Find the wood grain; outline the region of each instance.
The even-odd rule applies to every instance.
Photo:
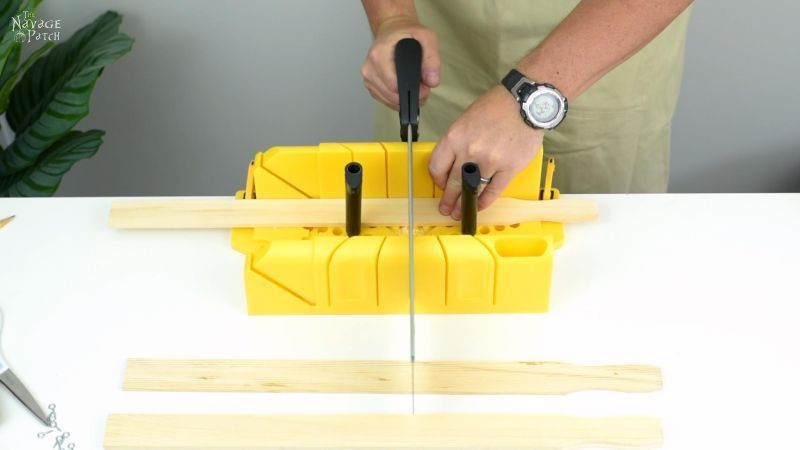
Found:
[[[664,442],[659,419],[642,417],[583,418],[552,415],[493,414],[354,415],[176,415],[113,414],[108,417],[104,446],[106,450],[160,449],[165,450],[202,449],[400,449],[438,448],[459,449],[537,449],[546,450],[592,448],[638,449],[660,448]]]
[[[213,200],[113,201],[108,225],[115,228],[152,229],[177,228],[238,228],[261,227],[322,227],[345,226],[345,199],[275,199],[246,200],[221,199]],[[561,199],[547,202],[502,198],[477,215],[479,224],[504,225],[534,221],[545,221],[569,223],[589,221],[597,217],[597,207],[594,202],[576,199]],[[362,200],[362,225],[367,226],[407,226],[407,200],[402,198],[366,199]],[[420,198],[414,200],[415,224],[419,226],[454,225],[460,223],[438,213],[438,198]]]
[[[129,359],[123,385],[125,390],[138,391],[302,392],[335,393],[411,393],[411,363],[404,361],[214,360]],[[604,390],[624,392],[651,392],[660,390],[662,386],[661,372],[657,367],[642,365],[585,366],[554,362],[425,361],[417,361],[415,368],[415,387],[417,393],[445,394],[526,394],[555,395],[590,390]]]

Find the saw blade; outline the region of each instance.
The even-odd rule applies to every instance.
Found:
[[[412,37],[399,40],[395,46],[395,66],[397,77],[399,99],[398,110],[400,122],[401,141],[406,140],[408,147],[408,220],[409,294],[410,346],[412,401],[412,415],[415,410],[415,400],[414,363],[416,358],[415,337],[415,282],[414,259],[414,236],[415,232],[414,209],[413,158],[412,142],[417,140],[417,128],[419,121],[419,94],[421,81],[422,45]]]
[[[409,286],[410,350],[411,369],[412,405],[412,415],[415,411],[415,360],[416,356],[415,337],[415,275],[414,252],[414,236],[415,232],[414,219],[414,205],[413,170],[412,127],[409,123],[407,136],[408,152],[408,223]]]

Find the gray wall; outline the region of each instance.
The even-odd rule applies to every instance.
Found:
[[[62,19],[66,35],[108,8],[125,14],[123,30],[137,39],[132,53],[105,71],[95,90],[91,115],[78,127],[106,129],[106,142],[97,156],[76,166],[63,182],[59,195],[72,196],[119,195],[228,195],[242,185],[246,165],[255,151],[279,144],[311,145],[323,141],[371,140],[371,101],[361,85],[358,69],[371,37],[358,0],[217,1],[213,0],[46,0],[40,8],[39,16]],[[788,0],[772,0],[767,7],[751,7],[744,1],[708,0],[696,3],[690,25],[683,91],[674,125],[671,190],[679,192],[800,191],[800,136],[796,108],[800,103],[800,50],[800,35],[796,23],[800,6]]]
[[[800,123],[798,109],[800,101],[800,30],[796,23],[800,13],[800,4],[791,0],[771,0],[767,2],[704,0],[695,3],[688,34],[684,81],[672,133],[672,166],[670,190],[676,192],[800,192]]]

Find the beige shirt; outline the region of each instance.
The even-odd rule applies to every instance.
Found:
[[[667,188],[669,165],[670,128],[680,88],[686,31],[691,10],[687,10],[641,51],[606,75],[579,97],[570,101],[567,118],[556,130],[545,132],[545,157],[554,156],[558,165],[553,184],[564,192],[664,192]],[[434,88],[420,115],[420,140],[438,140],[457,117],[480,95],[497,84],[520,59],[543,40],[577,4],[579,0],[417,0],[416,5],[420,21],[435,30],[439,36],[442,65],[440,86]],[[399,137],[398,113],[376,103],[375,118],[376,140],[396,141]]]

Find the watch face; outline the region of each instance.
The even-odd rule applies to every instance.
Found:
[[[536,96],[530,104],[529,111],[530,114],[537,122],[544,123],[552,121],[557,116],[560,107],[558,99],[554,93],[546,92]]]

